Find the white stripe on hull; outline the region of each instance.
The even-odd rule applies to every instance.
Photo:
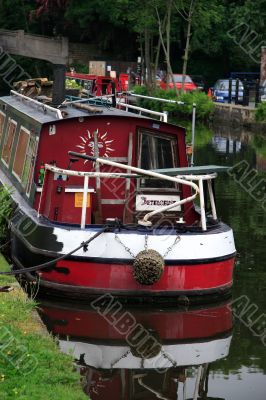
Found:
[[[198,235],[194,234],[179,235],[181,239],[173,248],[165,258],[165,260],[191,260],[208,259],[227,256],[235,252],[235,247],[232,229],[225,232],[203,235],[205,234]],[[90,243],[86,253],[81,249],[75,253],[75,256],[108,258],[113,259],[132,259],[132,257],[116,239],[114,233],[104,233]],[[57,240],[63,244],[62,254],[68,253],[95,234],[95,229],[93,232],[88,230],[68,230],[59,228],[55,228],[53,233],[57,236]],[[118,237],[122,242],[135,256],[145,248],[145,235],[134,233],[123,234],[118,232]],[[167,249],[173,245],[176,235],[148,235],[148,249],[153,249],[158,251],[163,257]]]

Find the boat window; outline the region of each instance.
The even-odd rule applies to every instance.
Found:
[[[36,140],[37,140],[35,136],[31,136],[29,142],[29,144],[27,148],[25,161],[23,171],[22,177],[21,182],[22,180],[22,185],[26,190],[26,194],[29,195],[32,183],[34,170],[35,163],[36,147],[37,143]]]
[[[29,141],[30,133],[29,131],[24,128],[20,129],[19,137],[17,145],[14,163],[13,168],[13,172],[17,177],[20,181],[21,179],[24,165]]]
[[[0,111],[0,144],[1,142],[3,132],[4,124],[6,115]]]
[[[10,162],[12,149],[17,123],[13,120],[9,119],[8,123],[7,132],[6,130],[5,140],[3,146],[2,156],[2,160],[8,167]]]
[[[156,169],[160,169],[177,167],[177,143],[175,138],[164,135],[158,135],[145,130],[140,131],[140,147],[138,167],[149,170]],[[146,178],[141,180],[141,187],[158,188],[163,187],[170,188],[174,187],[174,183],[170,182]]]

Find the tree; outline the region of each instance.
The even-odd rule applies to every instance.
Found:
[[[184,89],[185,81],[185,76],[187,72],[187,67],[189,56],[189,52],[191,35],[191,31],[193,19],[193,15],[195,10],[197,0],[190,0],[190,4],[188,4],[188,12],[183,6],[182,10],[176,3],[175,5],[178,12],[187,23],[186,43],[185,48],[183,60],[182,79],[182,85],[181,90],[183,93]]]
[[[13,30],[22,29],[29,32],[29,23],[28,19],[30,11],[31,11],[35,4],[35,0],[23,1],[25,0],[0,0],[0,23],[1,29],[8,29]]]
[[[32,22],[36,20],[41,20],[42,28],[42,33],[55,35],[64,33],[64,28],[65,24],[64,13],[68,4],[69,4],[69,0],[36,0],[36,4],[37,8],[31,11],[30,16],[30,21]]]
[[[155,6],[155,9],[157,17],[160,42],[160,43],[163,49],[165,57],[167,68],[167,84],[169,81],[169,77],[170,77],[173,83],[173,87],[177,94],[177,92],[178,92],[176,87],[172,68],[171,63],[170,49],[171,47],[171,19],[173,7],[173,0],[167,0],[165,4],[166,11],[164,16],[163,23],[162,21],[159,12],[157,3]],[[164,42],[164,39],[163,34],[165,30],[165,33],[166,39]]]

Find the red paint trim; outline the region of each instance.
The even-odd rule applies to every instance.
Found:
[[[67,260],[59,261],[56,265],[57,268],[63,267],[69,270],[68,274],[61,273],[57,270],[53,270],[49,272],[42,272],[41,279],[61,284],[88,287],[92,289],[120,290],[121,291],[135,291],[137,295],[143,291],[149,291],[152,293],[163,291],[167,292],[205,290],[218,288],[232,284],[232,278],[234,263],[234,257],[225,261],[204,264],[200,264],[171,266],[165,266],[163,274],[161,278],[158,282],[151,286],[141,285],[134,280],[132,272],[132,266],[128,265],[89,263],[79,261]]]

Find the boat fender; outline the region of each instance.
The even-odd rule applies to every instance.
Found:
[[[152,249],[148,249],[142,251],[138,253],[133,263],[133,275],[136,281],[141,284],[146,285],[151,285],[157,282],[160,278],[163,272],[164,268],[164,260],[162,256],[156,251]]]

